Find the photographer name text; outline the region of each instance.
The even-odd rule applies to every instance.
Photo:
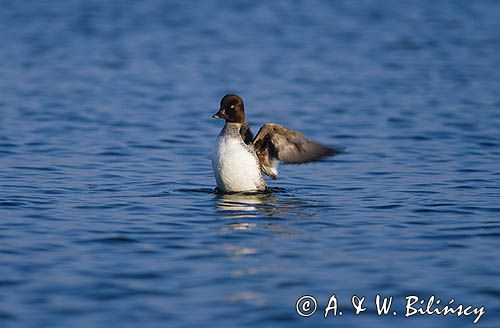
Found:
[[[404,317],[423,316],[458,316],[471,317],[474,324],[478,323],[481,318],[485,313],[485,306],[477,306],[460,304],[452,298],[447,303],[438,298],[433,295],[428,298],[420,298],[414,295],[409,295],[404,298]],[[365,296],[352,295],[351,300],[351,305],[355,315],[361,315],[366,311],[370,309],[375,310],[378,316],[385,316],[389,315],[396,316],[399,314],[393,309],[394,301],[394,297],[383,297],[377,294],[372,304]],[[295,302],[295,309],[298,315],[305,317],[309,317],[315,314],[318,309],[318,304],[316,298],[310,295],[303,295]],[[334,293],[329,299],[326,306],[322,310],[322,315],[326,318],[330,316],[342,316],[343,314],[339,306],[339,301]]]

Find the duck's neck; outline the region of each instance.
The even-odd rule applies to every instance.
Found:
[[[226,122],[226,123],[223,129],[222,133],[226,135],[237,136],[239,136],[242,123],[236,123]]]

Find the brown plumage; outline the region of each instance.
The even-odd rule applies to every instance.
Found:
[[[261,170],[273,179],[277,179],[276,161],[280,161],[287,164],[301,164],[316,161],[326,156],[332,156],[341,152],[328,147],[305,138],[301,133],[288,129],[281,125],[272,123],[268,123],[261,127],[253,141],[253,144],[261,166]]]

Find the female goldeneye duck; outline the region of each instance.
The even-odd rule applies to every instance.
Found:
[[[211,117],[225,119],[225,125],[218,136],[217,147],[212,159],[212,165],[218,188],[224,192],[242,192],[263,191],[267,187],[261,174],[264,173],[274,180],[278,175],[278,166],[279,162],[290,164],[306,163],[319,160],[324,157],[339,154],[342,150],[328,147],[305,138],[299,132],[291,130],[279,124],[265,123],[254,138],[249,126],[245,119],[244,104],[242,98],[234,94],[227,94],[221,99],[219,111]]]

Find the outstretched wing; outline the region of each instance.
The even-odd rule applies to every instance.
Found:
[[[341,149],[334,149],[320,144],[305,138],[301,133],[286,128],[278,124],[269,123],[262,126],[253,141],[254,147],[260,163],[263,172],[273,179],[276,179],[278,174],[277,169],[278,161],[289,164],[298,164],[310,162],[318,160],[326,156],[332,156],[341,152]]]

